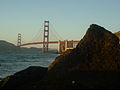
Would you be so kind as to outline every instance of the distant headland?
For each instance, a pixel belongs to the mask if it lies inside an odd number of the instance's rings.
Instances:
[[[0,52],[3,51],[37,51],[42,52],[42,48],[30,47],[31,48],[24,47],[20,47],[20,48],[17,46],[11,43],[4,40],[0,40]],[[58,52],[56,50],[52,49],[48,50],[51,52]]]
[[[14,51],[19,50],[24,51],[29,50],[33,51],[31,50],[35,51],[39,51],[37,50],[42,51],[42,49],[40,48],[36,48],[32,47],[30,48],[22,47],[20,48],[13,44],[4,40],[0,40],[0,51]]]

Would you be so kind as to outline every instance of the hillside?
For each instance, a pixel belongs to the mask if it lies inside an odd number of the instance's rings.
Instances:
[[[13,44],[3,40],[0,40],[0,51],[7,50],[16,50],[17,48],[18,47]]]
[[[22,47],[20,48],[9,42],[2,40],[0,40],[0,51],[14,51],[18,50],[23,51],[42,51],[42,49],[40,48],[31,47],[31,48]]]

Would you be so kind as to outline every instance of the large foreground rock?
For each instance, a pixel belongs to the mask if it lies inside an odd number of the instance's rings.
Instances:
[[[120,48],[119,41],[118,37],[117,37],[113,34],[102,27],[92,24],[94,25],[91,25],[89,29],[88,29],[86,34],[73,51],[67,55],[63,56],[61,61],[60,59],[59,62],[54,61],[53,63],[54,65],[51,64],[48,68],[52,70],[63,70],[63,69],[68,71],[77,70],[75,69],[82,70],[119,70],[120,68]],[[54,67],[52,68],[50,67]]]
[[[7,77],[3,79],[4,80],[0,83],[1,89],[0,90],[2,89],[5,90],[17,90],[15,89],[22,90],[26,90],[28,86],[29,87],[35,87],[31,85],[31,84],[35,83],[43,78],[47,72],[47,68],[40,67],[36,66],[32,66],[26,69],[16,73],[13,75]],[[29,86],[30,85],[32,86]]]
[[[5,90],[5,88],[8,88],[12,90],[100,90],[104,89],[111,90],[120,89],[120,77],[119,79],[120,73],[120,46],[118,37],[116,36],[112,33],[100,26],[93,24],[92,24],[83,38],[79,43],[76,48],[71,51],[66,52],[63,54],[57,57],[50,66],[49,66],[47,71],[42,68],[39,72],[40,72],[38,77],[38,74],[37,76],[39,79],[34,78],[34,75],[36,78],[36,71],[30,74],[33,74],[32,77],[29,77],[29,74],[25,73],[27,74],[27,77],[23,77],[23,79],[22,80],[26,82],[26,79],[24,78],[28,78],[27,84],[21,84],[21,78],[20,80],[18,79],[22,77],[23,74],[18,73],[16,74],[20,77],[19,78],[15,75],[12,76],[10,80],[8,80],[3,86],[4,81],[2,82],[3,87],[1,89]],[[19,84],[16,88],[16,83],[20,83]],[[25,71],[33,71],[28,69],[28,70]],[[32,83],[28,83],[28,81],[30,82]],[[12,85],[11,83],[12,81]]]

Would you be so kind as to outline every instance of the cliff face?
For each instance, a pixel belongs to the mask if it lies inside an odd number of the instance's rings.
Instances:
[[[38,68],[36,72],[31,73],[30,72],[34,71],[34,69],[26,69],[25,72],[29,72],[27,73],[17,73],[11,77],[10,77],[9,81],[7,78],[3,80],[1,85],[3,85],[1,89],[4,90],[31,90],[100,90],[105,89],[110,90],[120,89],[120,83],[119,85],[120,77],[119,79],[120,73],[120,46],[118,37],[104,28],[100,26],[93,24],[92,24],[81,41],[79,43],[76,48],[71,51],[67,51],[63,54],[57,57],[53,62],[48,68],[48,71],[44,68]],[[21,85],[21,80],[23,80],[22,83]],[[38,71],[41,73],[36,73]],[[29,74],[33,74],[34,75],[29,75]],[[4,81],[8,80],[7,81],[7,82]]]

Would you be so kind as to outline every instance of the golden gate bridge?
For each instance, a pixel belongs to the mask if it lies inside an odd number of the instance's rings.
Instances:
[[[49,21],[44,21],[44,27],[43,40],[42,42],[35,42],[25,43],[21,43],[21,35],[22,34],[18,33],[18,38],[17,45],[18,47],[31,45],[42,44],[43,44],[43,52],[48,52],[49,44],[57,44],[58,46],[58,53],[61,53],[67,50],[67,49],[71,49],[75,48],[79,41],[80,40],[65,40],[51,41],[49,39],[50,35],[48,34],[50,34],[49,29]]]

